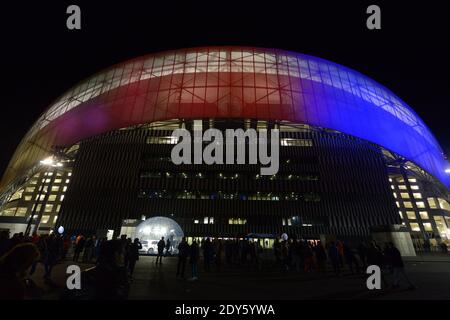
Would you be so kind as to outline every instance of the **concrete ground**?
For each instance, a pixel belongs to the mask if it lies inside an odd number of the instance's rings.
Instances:
[[[212,272],[203,272],[202,263],[199,267],[199,280],[195,281],[183,280],[175,278],[177,257],[166,257],[161,265],[155,265],[155,256],[142,256],[137,263],[133,280],[130,287],[129,298],[134,300],[151,299],[246,299],[374,299],[450,299],[450,254],[445,256],[441,254],[430,254],[407,259],[406,266],[407,273],[413,283],[417,286],[417,290],[407,290],[406,285],[394,290],[375,290],[369,291],[366,287],[366,278],[362,275],[351,275],[347,273],[342,277],[335,277],[329,269],[325,274],[311,273],[307,274],[294,272],[283,273],[273,266],[273,262],[268,262],[260,272],[251,266],[226,268],[221,272],[217,272],[213,265]],[[43,269],[40,264],[33,278],[37,285],[44,289],[43,299],[58,299],[66,278],[65,272],[67,265],[71,264],[70,259],[55,266],[53,275],[54,285],[49,285],[44,283],[42,279]],[[92,266],[91,264],[79,264],[82,270]],[[189,263],[185,273],[189,276]]]

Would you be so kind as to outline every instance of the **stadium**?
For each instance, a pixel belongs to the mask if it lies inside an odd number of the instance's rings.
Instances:
[[[66,233],[103,234],[110,236],[133,233],[141,222],[154,217],[167,217],[189,237],[260,237],[268,247],[273,239],[282,233],[311,240],[327,237],[351,238],[368,238],[373,231],[388,226],[398,226],[409,232],[416,246],[427,240],[436,243],[447,242],[450,235],[450,165],[430,130],[409,106],[388,89],[360,73],[335,63],[311,56],[282,50],[244,47],[204,47],[155,53],[115,65],[81,82],[58,98],[38,119],[19,144],[3,176],[0,187],[0,228],[14,232],[35,231],[46,234],[63,226]],[[171,135],[174,129],[190,130],[231,129],[280,130],[279,173],[268,176],[260,175],[260,166],[256,164],[173,164],[170,151],[179,141]]]

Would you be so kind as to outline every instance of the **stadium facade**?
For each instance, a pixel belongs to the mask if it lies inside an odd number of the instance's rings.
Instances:
[[[209,47],[177,50],[148,55],[115,65],[81,82],[59,98],[44,112],[22,140],[11,160],[1,182],[0,228],[21,231],[29,224],[44,233],[64,225],[66,232],[92,234],[109,230],[117,235],[145,219],[158,216],[169,217],[178,223],[186,236],[240,237],[251,234],[263,235],[268,238],[284,233],[313,239],[325,235],[349,238],[370,236],[371,231],[381,226],[404,225],[417,244],[427,238],[437,243],[450,239],[450,166],[432,133],[412,109],[386,88],[358,72],[316,57],[279,50],[242,47]],[[277,175],[263,176],[259,174],[260,165],[173,164],[170,157],[171,150],[178,141],[171,134],[176,128],[195,129],[280,129],[280,167]]]

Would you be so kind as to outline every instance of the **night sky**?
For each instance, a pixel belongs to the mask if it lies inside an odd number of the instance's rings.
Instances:
[[[361,72],[389,88],[413,108],[431,129],[446,153],[450,155],[450,27],[447,10],[441,6],[444,1],[428,1],[417,4],[413,1],[395,1],[396,5],[374,1],[309,1],[304,3],[299,0],[289,2],[239,1],[125,1],[121,4],[110,1],[95,1],[84,2],[75,0],[48,4],[44,1],[10,4],[2,3],[0,20],[2,67],[2,115],[0,119],[0,174],[2,174],[17,145],[38,116],[61,94],[79,81],[108,66],[134,57],[163,50],[187,47],[217,45],[239,45],[286,49],[320,57],[339,63]],[[82,12],[82,31],[69,31],[66,27],[66,7],[71,4],[79,4]],[[380,5],[382,12],[382,30],[369,31],[366,27],[366,7],[374,3]]]

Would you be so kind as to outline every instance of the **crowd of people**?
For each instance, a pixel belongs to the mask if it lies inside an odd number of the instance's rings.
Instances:
[[[157,245],[156,265],[161,266],[165,255],[172,255],[172,249],[176,248],[178,252],[176,274],[177,278],[195,281],[199,279],[199,262],[203,262],[202,272],[221,272],[224,267],[229,268],[243,267],[258,270],[277,269],[281,272],[295,272],[324,274],[330,269],[335,276],[341,277],[345,274],[364,276],[368,265],[378,265],[383,271],[383,282],[385,286],[397,287],[402,279],[411,289],[415,287],[406,275],[402,258],[400,252],[392,243],[388,243],[382,248],[373,241],[354,244],[341,240],[331,241],[324,245],[319,241],[310,241],[302,239],[275,239],[273,246],[273,256],[262,247],[259,239],[193,239],[189,244],[185,237],[176,246],[162,236]],[[83,290],[66,294],[69,299],[104,298],[109,299],[126,298],[128,290],[142,247],[139,239],[131,239],[124,235],[117,239],[109,240],[94,236],[86,237],[82,235],[69,237],[56,234],[26,236],[21,233],[15,234],[10,238],[8,232],[0,232],[0,280],[3,284],[0,290],[0,298],[24,298],[36,295],[39,290],[30,278],[35,274],[38,265],[42,265],[44,282],[52,285],[52,269],[59,261],[71,258],[73,262],[91,264],[95,265],[83,271]],[[386,275],[392,280],[388,284]]]

